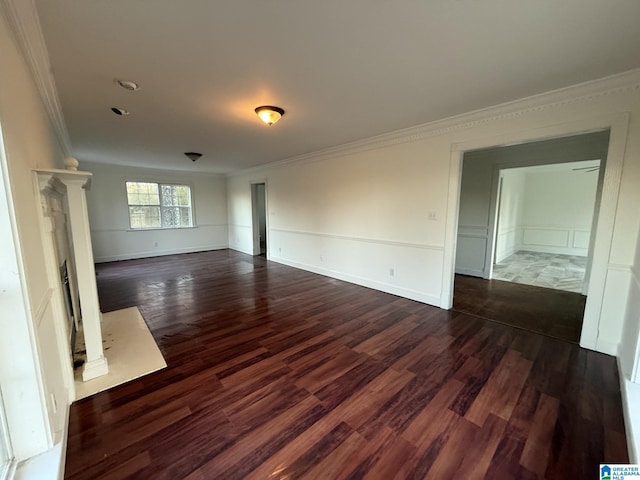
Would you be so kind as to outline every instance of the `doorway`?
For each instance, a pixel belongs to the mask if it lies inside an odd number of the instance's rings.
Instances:
[[[251,184],[252,207],[253,244],[253,255],[267,256],[268,249],[267,240],[266,190],[266,182]]]
[[[610,131],[598,132],[508,146],[466,151],[463,156],[459,205],[453,305],[454,309],[576,343],[580,340],[591,263],[603,180],[609,142]]]
[[[586,294],[588,282],[586,268],[592,253],[590,246],[594,214],[599,206],[600,195],[599,182],[601,162],[597,159],[585,161],[504,169],[500,170],[496,215],[496,225],[492,253],[491,279]]]

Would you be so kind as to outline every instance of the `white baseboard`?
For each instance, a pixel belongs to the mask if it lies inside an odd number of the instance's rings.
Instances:
[[[501,253],[500,255],[496,255],[496,258],[494,259],[494,263],[499,263],[503,260],[514,254],[518,251],[518,247],[514,247],[505,252]]]
[[[225,249],[229,248],[229,246],[225,244],[221,245],[208,245],[175,249],[163,250],[159,251],[157,250],[137,252],[133,253],[96,257],[94,259],[95,263],[102,263],[116,261],[154,257],[187,253],[192,253]]]
[[[243,253],[254,256],[254,253],[252,249],[251,250],[245,249],[237,245],[233,245],[231,243],[228,247],[229,249]]]
[[[456,268],[455,271],[456,274],[468,275],[471,276],[483,278],[484,276],[484,270],[480,269],[457,268]]]
[[[580,256],[585,257],[589,254],[587,249],[564,247],[545,246],[528,244],[520,244],[514,252],[520,251],[524,251],[540,253],[546,253],[562,255]]]
[[[596,351],[609,355],[617,357],[619,356],[619,343],[600,339],[596,339]],[[585,348],[590,348],[588,347],[582,347]]]
[[[282,264],[314,273],[344,281],[413,300],[435,306],[439,308],[441,300],[439,296],[431,295],[421,292],[360,277],[341,272],[335,271],[293,261],[285,258],[272,256],[269,260]]]

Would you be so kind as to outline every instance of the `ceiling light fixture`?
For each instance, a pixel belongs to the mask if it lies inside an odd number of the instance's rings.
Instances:
[[[116,83],[123,88],[130,91],[135,91],[139,89],[140,88],[138,84],[132,81],[126,80],[116,79]]]
[[[285,112],[282,108],[274,106],[260,106],[255,109],[255,111],[258,116],[264,123],[268,125],[272,125],[277,122],[283,116]]]
[[[202,158],[202,154],[197,152],[184,152],[185,157],[186,156],[194,162],[200,158],[201,156]]]

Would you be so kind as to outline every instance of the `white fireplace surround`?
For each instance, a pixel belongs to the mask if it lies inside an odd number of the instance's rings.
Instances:
[[[55,210],[62,208],[69,224],[70,244],[64,247],[72,255],[69,275],[73,277],[78,290],[82,327],[86,348],[87,360],[83,367],[82,377],[84,382],[108,374],[108,364],[104,354],[101,324],[102,318],[99,305],[86,199],[86,191],[90,186],[92,173],[77,171],[77,160],[70,158],[65,161],[66,170],[53,169],[35,170],[42,207],[41,220],[45,237],[45,246],[52,255],[48,255],[47,274],[59,278],[59,268],[60,260],[57,255],[60,250],[56,244],[60,237],[56,232],[56,228],[65,228],[56,224]],[[65,355],[72,353],[68,351],[60,354]]]

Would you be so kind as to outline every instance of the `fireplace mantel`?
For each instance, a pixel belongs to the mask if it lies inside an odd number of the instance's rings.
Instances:
[[[87,356],[82,375],[84,382],[108,373],[108,364],[104,355],[101,324],[102,319],[99,304],[86,198],[86,191],[90,185],[92,174],[88,172],[77,171],[77,160],[65,162],[68,170],[48,169],[35,170],[43,210],[44,230],[52,234],[52,241],[55,242],[55,222],[52,216],[51,203],[55,198],[61,203],[68,219],[71,235],[69,251],[72,252],[81,307],[81,316]]]

